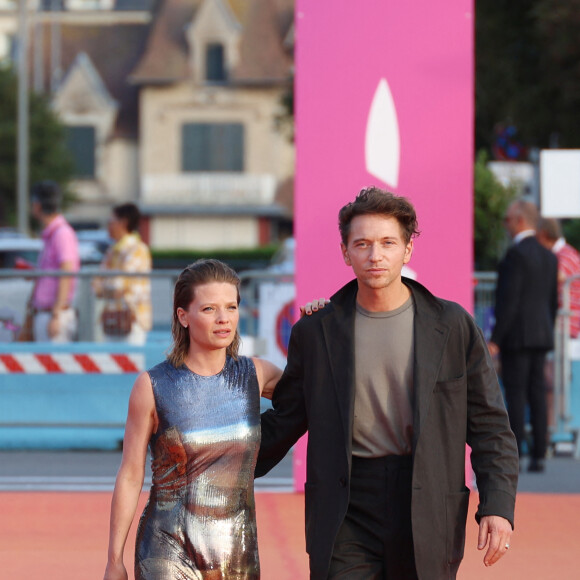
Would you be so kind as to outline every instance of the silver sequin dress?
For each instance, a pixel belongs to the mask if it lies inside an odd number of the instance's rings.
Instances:
[[[255,368],[252,359],[240,356],[237,361],[228,356],[221,373],[209,377],[197,375],[185,366],[176,369],[167,360],[149,371],[160,426],[149,442],[152,459],[152,485],[148,503],[139,522],[135,556],[135,580],[254,580],[260,577],[253,486],[254,471],[260,439],[260,415],[259,388]]]

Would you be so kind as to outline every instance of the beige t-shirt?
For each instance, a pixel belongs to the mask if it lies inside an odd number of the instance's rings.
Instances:
[[[389,455],[406,455],[411,453],[413,426],[413,372],[414,344],[413,337],[414,303],[411,296],[400,308],[387,312],[368,312],[357,303],[355,321],[355,398],[353,436],[353,455],[364,457],[379,457]]]

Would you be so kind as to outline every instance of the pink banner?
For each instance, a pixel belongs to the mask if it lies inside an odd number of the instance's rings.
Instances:
[[[473,303],[472,263],[473,165],[473,0],[463,0],[398,2],[394,0],[355,2],[351,0],[297,0],[296,25],[296,124],[297,166],[295,208],[295,228],[297,244],[297,299],[298,305],[318,296],[329,296],[353,276],[340,257],[337,211],[367,185],[377,185],[409,198],[417,209],[421,234],[416,240],[410,265],[412,275],[438,296],[457,301],[471,311]],[[295,454],[296,480],[300,489],[305,466],[303,444]]]

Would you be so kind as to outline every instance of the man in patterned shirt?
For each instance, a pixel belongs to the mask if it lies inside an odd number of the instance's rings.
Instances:
[[[551,218],[542,218],[538,224],[537,233],[538,241],[545,247],[550,250],[557,256],[558,262],[558,272],[559,306],[563,307],[563,289],[565,280],[574,275],[580,274],[580,254],[575,248],[568,244],[562,234],[561,228],[558,220]],[[580,332],[580,277],[570,284],[569,288],[570,296],[570,337],[577,338]]]

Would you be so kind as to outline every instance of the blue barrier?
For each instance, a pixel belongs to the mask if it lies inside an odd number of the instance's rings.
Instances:
[[[159,340],[139,347],[115,343],[73,343],[61,345],[37,343],[3,343],[0,358],[0,449],[117,449],[122,442],[130,392],[138,372],[150,368],[165,358],[170,342]],[[123,370],[123,361],[127,362]]]
[[[580,360],[573,360],[571,363],[571,369],[572,377],[569,396],[569,421],[567,426],[569,430],[577,434],[580,432]]]

